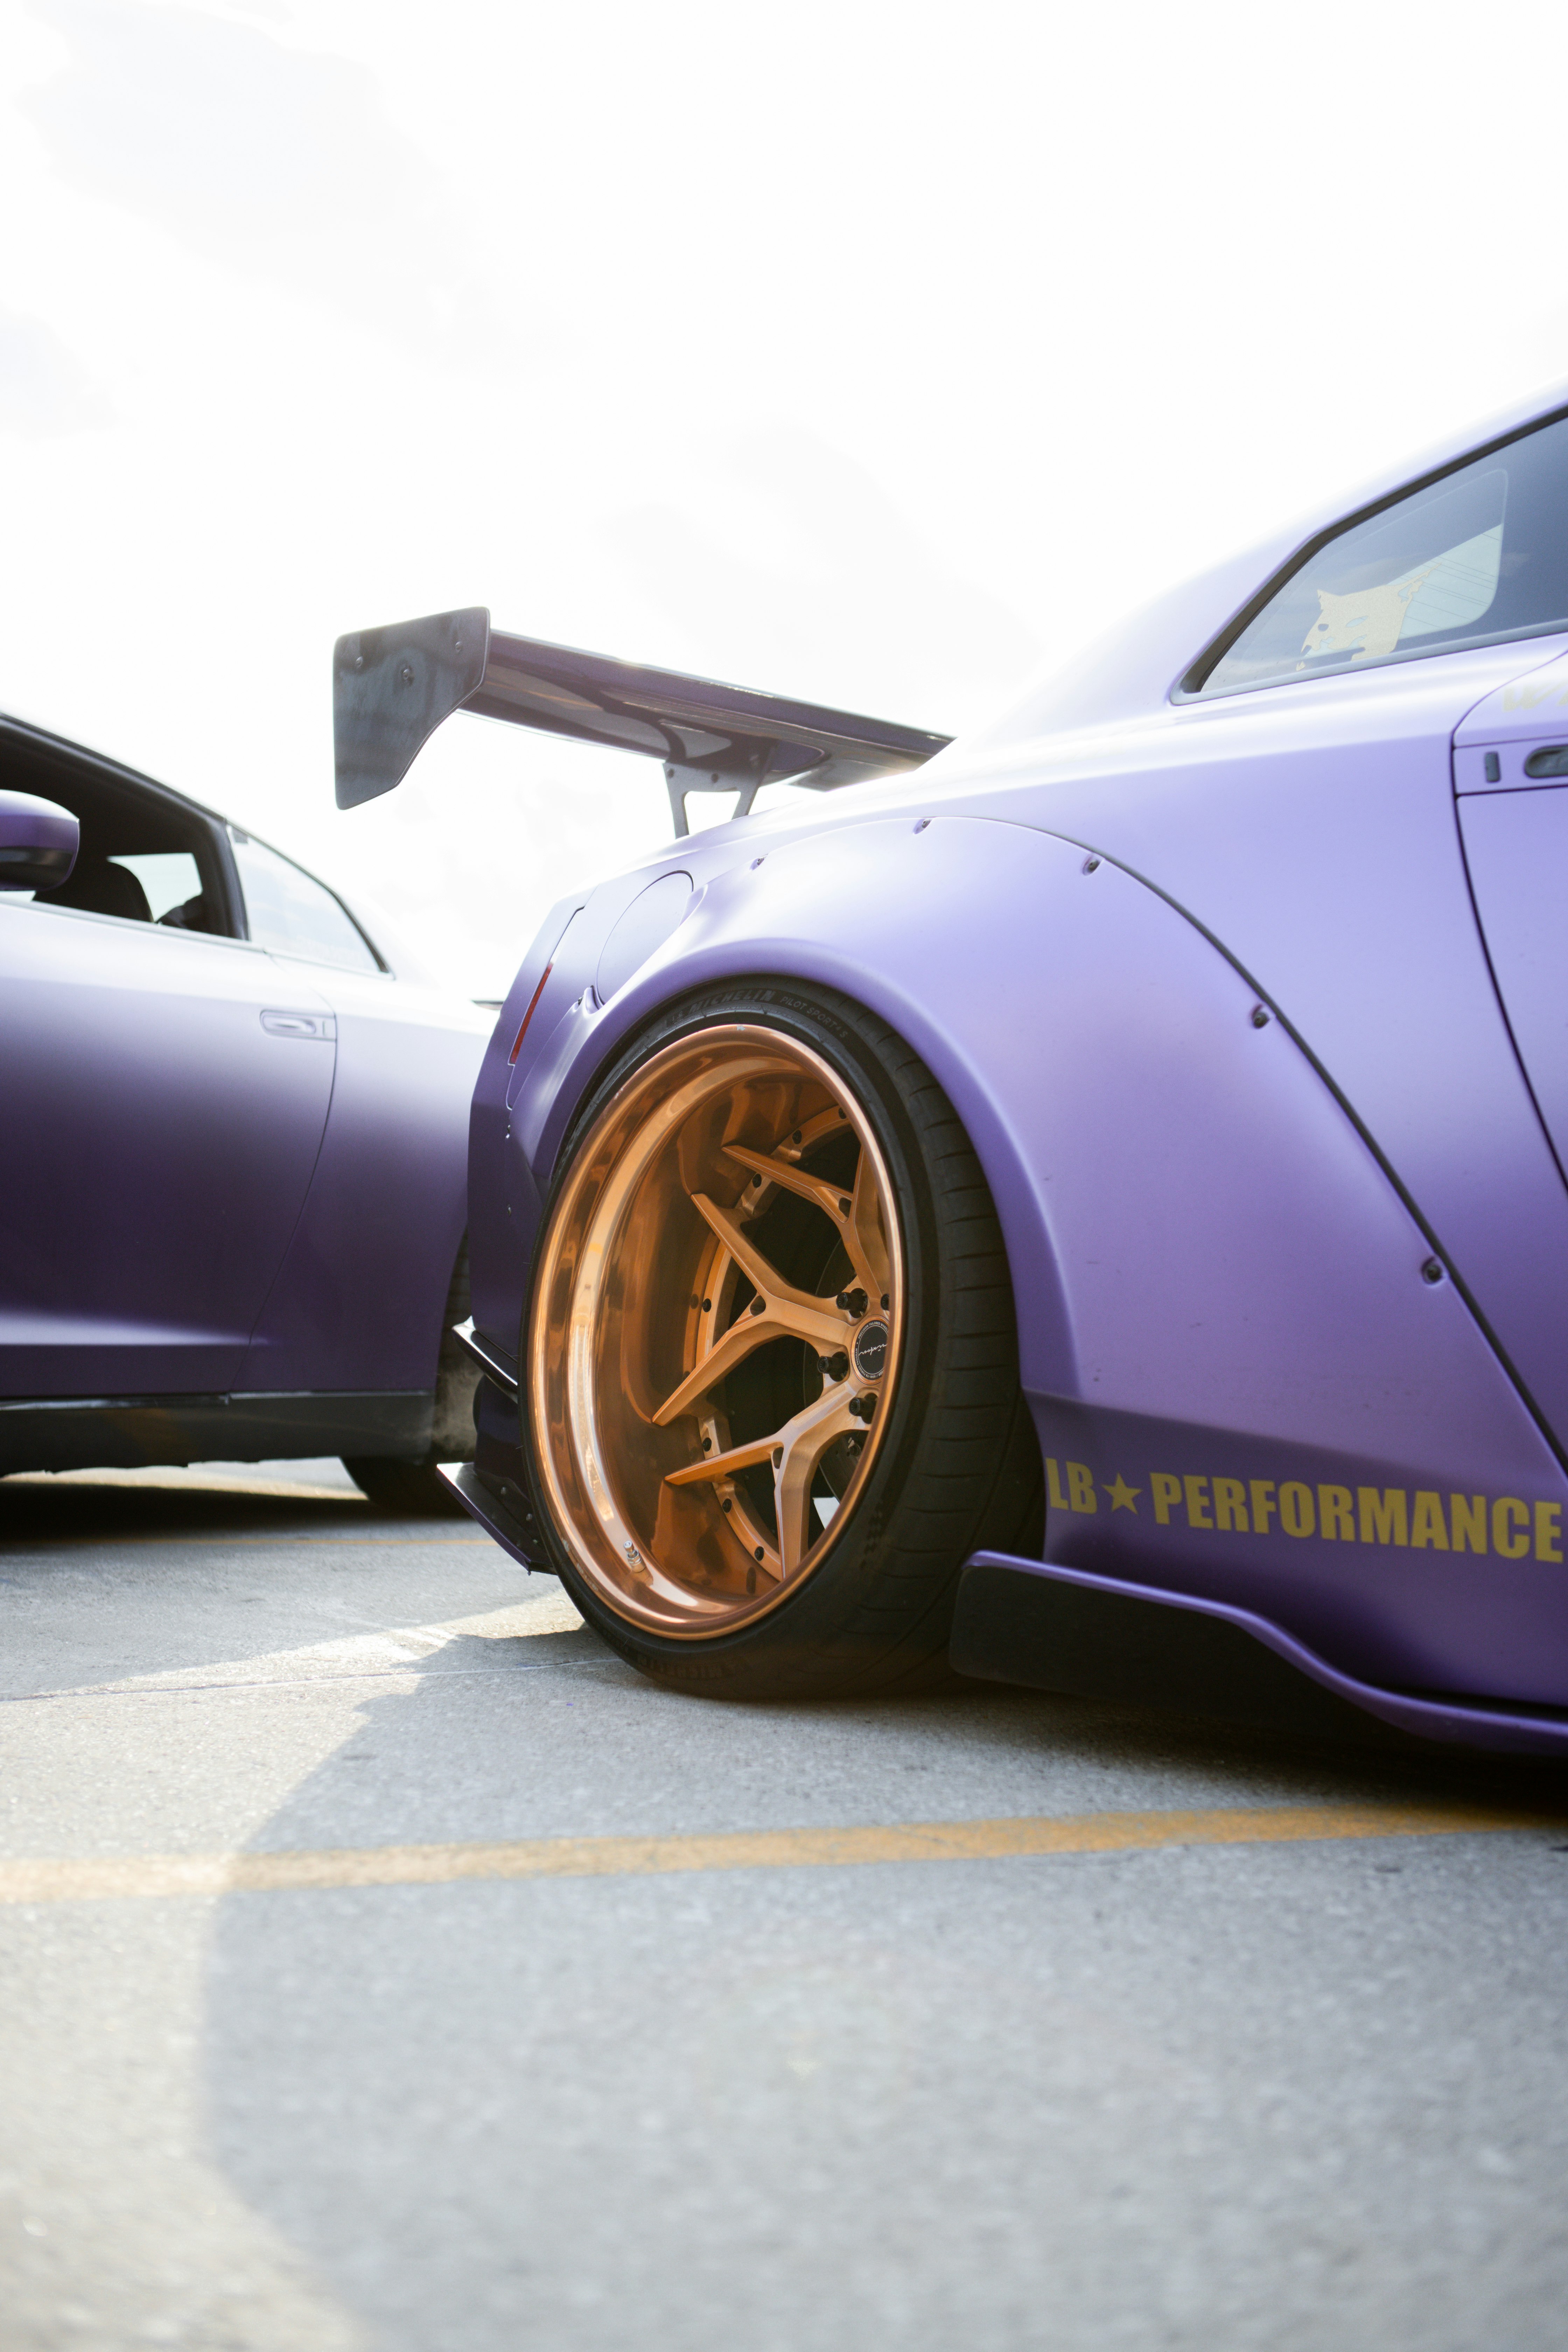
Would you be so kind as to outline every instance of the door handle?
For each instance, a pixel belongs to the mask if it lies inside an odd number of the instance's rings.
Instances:
[[[259,1016],[263,1029],[272,1035],[336,1042],[336,1017],[332,1014],[289,1010],[262,1009]]]

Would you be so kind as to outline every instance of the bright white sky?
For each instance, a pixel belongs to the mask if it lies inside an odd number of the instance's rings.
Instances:
[[[441,970],[477,993],[499,993],[547,903],[668,832],[657,767],[460,718],[442,731],[398,793],[346,815],[331,801],[329,652],[343,629],[481,602],[502,627],[955,732],[1158,588],[1568,365],[1561,123],[1568,16],[1555,5],[1217,0],[1088,7],[1079,0],[0,0],[0,461],[5,471],[0,704],[159,774],[388,908]]]

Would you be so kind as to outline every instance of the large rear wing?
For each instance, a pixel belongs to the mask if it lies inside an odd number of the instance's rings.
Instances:
[[[676,834],[687,834],[686,795],[691,791],[736,793],[736,815],[747,814],[763,783],[784,781],[822,791],[918,767],[947,745],[947,737],[493,631],[486,608],[469,608],[342,636],[335,646],[333,668],[336,795],[339,807],[351,808],[395,788],[435,729],[458,709],[565,736],[648,754],[663,764]]]

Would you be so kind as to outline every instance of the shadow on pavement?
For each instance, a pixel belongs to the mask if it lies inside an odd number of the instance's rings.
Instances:
[[[144,1541],[207,1536],[331,1529],[346,1531],[389,1523],[364,1496],[345,1492],[341,1501],[198,1488],[71,1484],[43,1485],[0,1478],[0,1546],[38,1546],[100,1541]],[[450,1520],[409,1521],[410,1526],[451,1526]]]

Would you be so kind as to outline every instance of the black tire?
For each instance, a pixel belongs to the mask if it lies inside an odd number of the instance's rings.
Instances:
[[[463,1507],[433,1465],[389,1457],[343,1457],[343,1466],[370,1500],[387,1514],[445,1517],[464,1516]]]
[[[454,1337],[454,1327],[468,1318],[471,1312],[468,1247],[466,1234],[452,1276],[444,1312],[433,1408],[432,1441],[425,1455],[417,1460],[384,1456],[342,1457],[344,1468],[371,1501],[388,1513],[448,1517],[465,1516],[462,1507],[436,1469],[438,1463],[472,1460],[475,1450],[474,1396],[479,1376],[477,1367]]]
[[[883,1022],[842,997],[814,986],[761,982],[718,986],[667,1011],[616,1059],[573,1125],[546,1209],[541,1249],[581,1148],[618,1094],[652,1056],[715,1024],[752,1024],[810,1050],[837,1076],[875,1138],[896,1200],[907,1278],[903,1348],[877,1447],[852,1500],[821,1539],[821,1559],[761,1618],[705,1638],[671,1638],[627,1618],[585,1574],[555,1518],[528,1401],[533,1384],[525,1367],[522,1437],[549,1562],[587,1621],[621,1656],[662,1685],[705,1696],[744,1698],[909,1692],[947,1680],[946,1650],[960,1568],[976,1548],[1039,1551],[1044,1530],[1039,1448],[1019,1387],[1012,1284],[998,1221],[982,1169],[952,1107],[922,1060]],[[531,1314],[522,1327],[525,1351],[543,1317]]]

